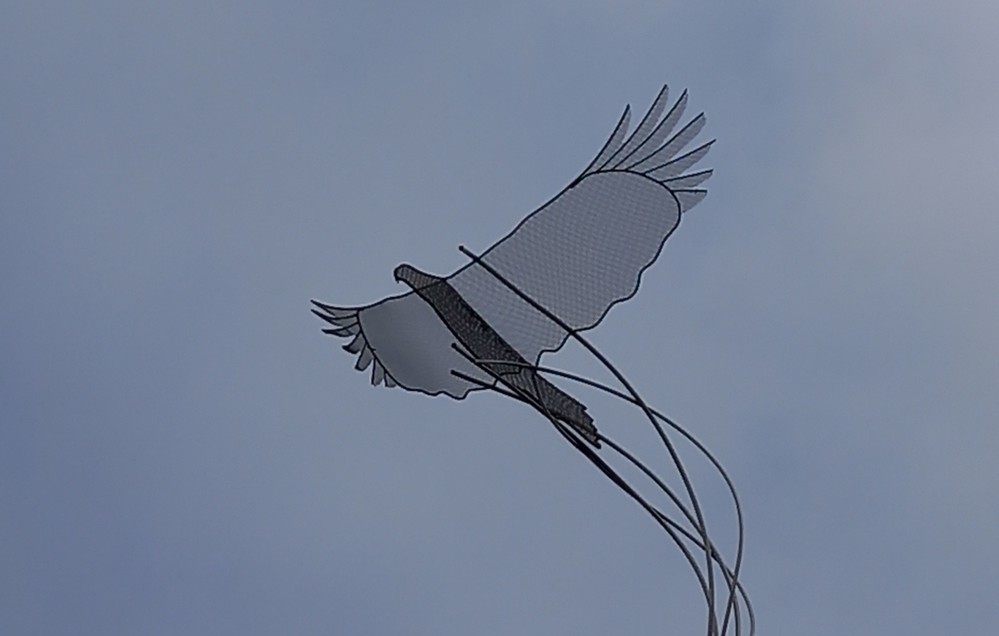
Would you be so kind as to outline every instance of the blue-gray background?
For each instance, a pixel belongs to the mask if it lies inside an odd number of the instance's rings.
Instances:
[[[11,634],[593,634],[702,633],[704,618],[691,575],[648,518],[527,409],[487,394],[461,402],[369,387],[308,312],[308,298],[359,305],[399,291],[390,273],[401,260],[442,274],[463,263],[457,244],[481,250],[573,178],[597,151],[627,101],[642,112],[662,82],[691,91],[693,112],[708,112],[707,134],[720,140],[709,156],[711,194],[681,225],[635,300],[614,310],[592,338],[634,378],[646,397],[700,435],[728,466],[744,497],[749,533],[745,576],[765,634],[983,634],[997,625],[999,397],[997,158],[996,12],[989,3],[840,2],[820,9],[799,3],[515,2],[498,3],[138,2],[35,2],[0,4],[0,633]],[[607,433],[625,438],[642,422],[612,417],[612,406],[593,397],[591,408]],[[725,499],[707,479],[708,507],[725,511]],[[568,351],[553,362],[582,369],[583,356]],[[717,532],[731,546],[730,519],[721,512]]]

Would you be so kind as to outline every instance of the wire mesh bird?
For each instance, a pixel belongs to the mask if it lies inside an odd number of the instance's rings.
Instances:
[[[536,401],[556,419],[575,428],[588,441],[599,448],[598,430],[583,404],[535,372],[542,355],[562,348],[571,333],[594,328],[615,304],[631,298],[638,290],[642,274],[657,258],[665,242],[678,225],[683,214],[702,200],[707,191],[699,187],[711,174],[710,170],[688,172],[710,150],[713,140],[684,152],[705,125],[702,113],[677,130],[687,103],[686,90],[665,114],[669,90],[664,86],[634,131],[627,134],[631,107],[627,107],[603,147],[577,178],[469,264],[446,276],[434,276],[405,263],[395,268],[394,277],[412,291],[360,307],[342,307],[315,301],[313,312],[332,326],[325,333],[353,339],[343,348],[357,357],[355,368],[362,372],[371,367],[371,382],[434,395],[445,394],[460,400],[470,392],[501,382]]]
[[[688,431],[648,405],[618,369],[579,333],[597,326],[613,306],[636,295],[644,272],[653,263],[684,215],[707,195],[701,186],[712,170],[690,171],[709,151],[713,141],[688,149],[706,122],[702,113],[677,130],[687,103],[686,92],[665,112],[669,93],[665,86],[630,136],[628,106],[601,150],[577,178],[479,256],[459,246],[471,262],[447,276],[436,276],[404,263],[394,270],[394,280],[405,283],[411,291],[360,307],[339,307],[313,300],[315,314],[331,325],[322,331],[335,336],[353,338],[343,349],[357,356],[355,367],[362,372],[371,367],[371,383],[462,399],[475,390],[490,389],[528,404],[546,418],[574,447],[649,514],[681,551],[696,577],[708,609],[708,636],[724,636],[732,626],[737,636],[743,632],[745,610],[750,635],[755,634],[755,618],[749,598],[740,581],[744,532],[741,507],[735,488],[719,461]],[[687,501],[652,467],[599,431],[584,404],[542,376],[556,377],[602,391],[638,408],[653,427],[681,481]],[[685,438],[712,465],[728,487],[734,507],[737,537],[732,563],[716,548],[690,476],[667,428]],[[576,340],[613,374],[625,391],[573,374],[540,365],[542,355],[560,349],[570,337]],[[676,517],[638,491],[594,446],[638,469],[677,512]]]

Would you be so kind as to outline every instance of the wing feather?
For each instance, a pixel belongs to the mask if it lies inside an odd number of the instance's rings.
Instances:
[[[366,341],[363,333],[358,333],[350,342],[342,347],[347,353],[357,354],[366,348]]]
[[[356,335],[359,331],[359,327],[357,324],[346,327],[331,329],[323,329],[322,331],[327,334],[341,337],[345,337],[351,335]]]
[[[706,123],[706,119],[703,113],[692,120],[679,131],[665,144],[642,160],[629,166],[629,170],[640,172],[647,172],[651,166],[664,163],[668,161],[694,139]]]
[[[709,178],[713,172],[712,170],[698,171],[700,172],[691,173],[681,176],[662,180],[665,185],[673,190],[695,188]]]
[[[365,371],[374,359],[373,350],[368,346],[363,346],[354,368],[359,371]]]
[[[673,190],[672,192],[679,202],[682,209],[689,209],[695,206],[707,196],[707,189],[682,189],[680,190]]]
[[[371,384],[375,386],[379,385],[384,380],[385,376],[385,371],[383,366],[375,359],[372,371],[371,380]]]
[[[630,118],[630,104],[624,110],[622,115],[602,149],[589,165],[583,172],[583,176],[593,171],[598,167],[603,165],[621,146],[622,140],[627,131]]]
[[[604,169],[610,164],[617,165],[633,153],[647,141],[657,122],[668,100],[668,87],[664,85],[649,110],[643,118],[634,132],[630,135],[628,139],[607,161],[600,165],[598,169]]]
[[[685,89],[677,101],[667,114],[659,123],[642,145],[638,147],[633,155],[624,157],[614,168],[624,167],[626,170],[636,163],[642,161],[659,148],[668,137],[682,117],[685,111],[689,95]]]
[[[714,140],[702,145],[694,150],[646,172],[644,173],[664,183],[668,180],[683,173],[702,159],[708,152],[714,143]]]

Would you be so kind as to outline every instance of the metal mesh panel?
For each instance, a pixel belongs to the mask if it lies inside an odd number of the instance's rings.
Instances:
[[[526,294],[577,331],[595,326],[614,303],[627,299],[637,291],[641,272],[655,260],[668,236],[679,222],[680,208],[668,189],[651,179],[635,173],[615,171],[592,173],[526,220],[512,234],[481,255],[484,260]],[[519,297],[479,265],[472,265],[456,273],[449,282],[486,322],[525,358],[535,362],[542,351],[559,349],[569,334]]]

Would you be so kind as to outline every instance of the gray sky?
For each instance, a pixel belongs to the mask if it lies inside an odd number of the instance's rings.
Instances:
[[[691,91],[691,108],[709,115],[711,194],[681,225],[634,300],[613,310],[592,337],[655,404],[697,433],[727,465],[744,499],[749,533],[744,576],[764,633],[825,635],[985,633],[997,624],[999,397],[997,158],[996,10],[988,3],[841,2],[821,9],[792,4],[593,2],[436,3],[160,3],[1,3],[0,26],[0,568],[0,632],[7,634],[611,634],[702,633],[704,620],[692,576],[649,519],[527,409],[487,394],[460,402],[371,387],[308,312],[308,298],[358,305],[401,291],[390,275],[400,261],[443,274],[464,263],[457,244],[481,250],[571,180],[596,153],[626,103],[643,112],[663,81]],[[617,418],[612,404],[589,398],[601,429],[643,448],[636,418]],[[725,529],[725,500],[708,478],[704,494]],[[548,362],[588,371],[583,355],[569,350]]]

